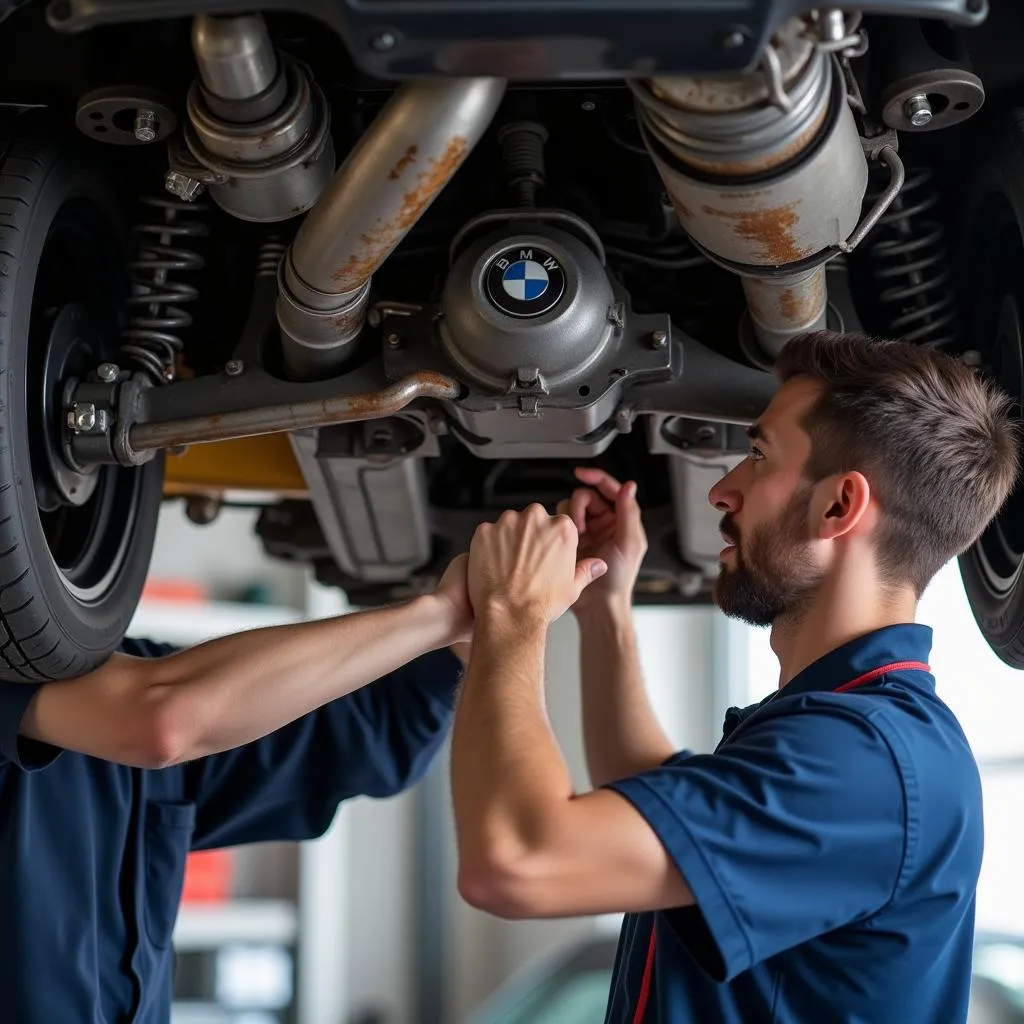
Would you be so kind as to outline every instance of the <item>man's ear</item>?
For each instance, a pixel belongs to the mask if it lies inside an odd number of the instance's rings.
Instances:
[[[872,496],[870,485],[862,473],[848,472],[827,478],[818,485],[822,492],[816,496],[815,507],[820,510],[817,526],[817,538],[825,540],[838,538],[865,527],[871,518]]]

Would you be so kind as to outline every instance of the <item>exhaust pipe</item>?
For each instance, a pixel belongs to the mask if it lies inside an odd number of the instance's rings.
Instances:
[[[480,78],[409,82],[397,91],[340,167],[301,226],[280,268],[277,312],[286,368],[296,379],[317,379],[332,375],[347,359],[363,327],[371,278],[460,167],[489,126],[503,98],[506,83],[504,79]]]

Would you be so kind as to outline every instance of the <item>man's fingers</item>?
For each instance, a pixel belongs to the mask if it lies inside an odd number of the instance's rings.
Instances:
[[[581,533],[585,529],[586,517],[586,511],[589,503],[588,496],[588,492],[584,489],[575,489],[570,500],[570,509],[569,514],[575,524]]]
[[[622,485],[613,477],[605,471],[592,467],[577,467],[575,471],[576,478],[594,488],[606,499],[610,502],[615,502]]]
[[[636,500],[637,486],[635,482],[629,481],[622,486],[616,500],[616,510],[625,524],[632,525],[640,521],[640,509]]]
[[[596,519],[612,510],[606,501],[593,490],[589,488],[577,488],[569,500],[569,514],[581,534],[587,529],[587,519]]]
[[[588,586],[607,572],[609,566],[600,558],[586,558],[577,563],[575,574],[575,601],[583,591]]]

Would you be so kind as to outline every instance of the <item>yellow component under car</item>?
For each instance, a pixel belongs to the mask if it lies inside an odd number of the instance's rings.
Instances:
[[[164,494],[168,496],[199,494],[221,495],[228,491],[253,491],[270,492],[282,497],[308,498],[308,487],[296,460],[287,434],[281,433],[243,439],[192,445],[183,454],[168,454],[165,464]]]

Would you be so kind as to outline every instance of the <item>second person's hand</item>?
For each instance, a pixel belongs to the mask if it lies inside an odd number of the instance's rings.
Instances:
[[[469,594],[477,623],[496,624],[518,630],[549,625],[575,603],[584,589],[607,570],[604,562],[596,557],[577,562],[577,531],[568,515],[550,516],[540,505],[534,504],[522,512],[506,511],[495,524],[485,523],[478,527],[470,547],[469,566]]]
[[[439,582],[434,595],[439,601],[448,629],[450,644],[468,644],[472,637],[473,621],[473,611],[469,598],[467,582],[468,554],[462,553],[452,560]],[[463,647],[457,653],[461,660],[466,660]]]
[[[648,546],[636,497],[636,484],[632,482],[621,483],[604,471],[593,467],[581,467],[576,470],[576,478],[586,486],[578,489],[558,506],[558,512],[568,515],[573,520],[579,535],[579,558],[600,558],[608,566],[608,571],[598,583],[583,592],[573,608],[574,612],[579,612],[603,600],[630,606],[634,586]]]

